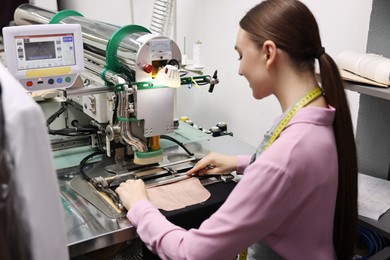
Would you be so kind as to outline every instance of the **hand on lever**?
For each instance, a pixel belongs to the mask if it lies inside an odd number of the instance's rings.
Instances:
[[[236,160],[236,156],[231,156],[215,153],[210,153],[198,161],[192,169],[187,172],[188,175],[196,175],[200,176],[205,175],[215,175],[228,174],[235,170],[236,170],[236,166],[237,162]]]
[[[129,210],[137,201],[145,199],[148,199],[147,193],[146,191],[145,184],[142,180],[138,179],[140,180],[127,180],[126,182],[122,182],[119,186],[115,191],[119,196],[122,203],[125,208]]]

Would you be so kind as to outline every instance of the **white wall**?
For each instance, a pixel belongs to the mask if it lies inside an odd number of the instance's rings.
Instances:
[[[154,0],[116,0],[112,1],[102,0],[58,0],[60,9],[71,9],[80,12],[85,17],[117,25],[138,24],[143,26],[149,28],[151,21],[152,9]]]
[[[178,40],[179,46],[183,46],[182,39],[186,36],[187,46],[199,39],[203,41],[207,52],[207,64],[210,68],[219,70],[220,83],[215,89],[214,94],[209,94],[206,89],[201,93],[194,89],[189,90],[181,89],[178,96],[178,113],[189,116],[193,121],[205,127],[209,127],[219,121],[226,121],[230,130],[234,132],[236,137],[246,142],[257,146],[263,135],[272,124],[275,118],[282,111],[273,96],[260,101],[254,100],[245,79],[239,76],[237,72],[239,63],[237,60],[238,56],[234,50],[235,39],[238,28],[238,22],[248,9],[260,1],[250,0],[243,1],[223,0],[190,0],[182,1],[178,0]],[[304,1],[311,9],[319,22],[323,44],[329,54],[335,57],[341,50],[350,49],[365,52],[372,1],[362,0],[331,0],[314,1],[306,0]],[[355,126],[358,106],[358,94],[347,91],[351,105]]]
[[[31,0],[28,2],[37,6],[41,7],[45,9],[52,10],[58,10],[57,7],[57,1],[55,0]]]
[[[30,0],[30,3],[45,9],[54,10],[58,10],[71,9],[80,12],[85,17],[117,25],[138,24],[149,27],[151,20],[152,9],[154,0],[117,0],[113,1],[101,0],[57,0]]]
[[[271,126],[274,118],[282,112],[274,97],[270,97],[260,101],[254,100],[246,80],[238,75],[238,56],[234,49],[235,40],[239,21],[246,11],[259,2],[258,0],[245,0],[241,1],[227,0],[177,0],[177,42],[182,51],[184,46],[184,36],[186,40],[186,50],[188,57],[192,57],[192,44],[199,39],[204,43],[208,73],[212,73],[217,68],[219,73],[220,84],[216,86],[213,94],[208,93],[208,87],[202,87],[202,93],[194,88],[190,89],[183,87],[178,91],[177,110],[177,116],[187,115],[198,125],[208,128],[220,121],[225,121],[228,125],[230,131],[234,132],[236,137],[250,144],[257,146],[266,130]],[[329,54],[335,57],[341,50],[350,49],[365,52],[367,40],[369,22],[372,4],[372,0],[301,0],[310,7],[319,22],[323,44]],[[112,1],[96,0],[61,0],[60,4],[65,4],[67,8],[81,12],[86,17],[121,25],[133,22],[149,28],[153,4],[154,0],[116,0],[114,6]],[[355,123],[358,106],[358,94],[347,91],[350,102]],[[134,7],[134,17],[131,19],[131,1]]]
[[[343,50],[354,50],[358,52],[366,52],[367,43],[371,10],[372,10],[372,0],[342,0],[318,1],[302,0],[312,11],[315,15],[319,24],[323,44],[327,52],[334,57]],[[349,100],[355,130],[357,123],[357,117],[359,106],[359,95],[355,92],[347,91],[347,96]]]

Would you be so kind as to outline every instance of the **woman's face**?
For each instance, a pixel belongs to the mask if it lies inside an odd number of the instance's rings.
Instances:
[[[239,55],[240,64],[239,69],[239,75],[244,76],[248,81],[253,94],[254,98],[261,99],[268,96],[272,94],[271,82],[266,67],[267,55],[261,46],[257,45],[249,38],[249,34],[244,30],[240,28],[238,33],[235,47]]]

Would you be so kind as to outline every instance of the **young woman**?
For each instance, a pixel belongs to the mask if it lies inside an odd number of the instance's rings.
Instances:
[[[261,99],[274,94],[279,102],[283,112],[253,156],[228,156],[211,153],[197,163],[188,174],[221,174],[235,170],[244,175],[222,207],[198,228],[187,231],[168,222],[148,200],[143,181],[138,180],[124,182],[116,190],[128,211],[127,216],[137,228],[138,233],[147,246],[163,258],[172,259],[231,259],[249,245],[248,258],[257,259],[352,259],[356,237],[357,213],[357,158],[350,113],[341,79],[335,63],[322,46],[316,21],[309,9],[301,2],[294,0],[268,0],[262,2],[250,10],[241,21],[235,47],[240,57],[239,74],[247,79],[255,99]],[[315,75],[315,62],[317,58],[321,74],[321,89]],[[211,164],[215,167],[205,167]]]

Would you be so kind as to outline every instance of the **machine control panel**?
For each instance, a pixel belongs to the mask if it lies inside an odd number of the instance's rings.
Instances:
[[[73,85],[78,75],[84,68],[83,46],[81,32],[81,26],[77,24],[48,24],[46,25],[32,25],[7,27],[3,28],[4,43],[6,58],[6,62],[8,69],[21,83],[28,91],[32,91],[50,89],[60,89],[67,88]]]

